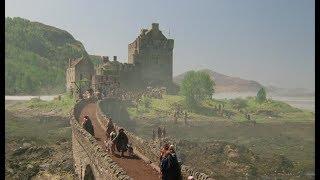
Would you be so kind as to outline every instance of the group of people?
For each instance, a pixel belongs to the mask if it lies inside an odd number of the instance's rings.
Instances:
[[[160,151],[160,164],[161,176],[162,180],[182,180],[181,167],[180,163],[177,157],[174,146],[167,143],[166,142]],[[107,128],[107,134],[106,133],[107,138],[105,142],[106,150],[114,154],[116,149],[121,153],[121,157],[124,157],[124,152],[128,151],[128,155],[131,156],[133,155],[133,150],[132,145],[129,141],[128,137],[125,132],[123,128],[119,128],[118,133],[116,133],[113,127],[110,123],[112,124],[112,120],[110,118],[110,122],[107,126],[110,128]],[[94,137],[94,129],[91,121],[88,115],[86,115],[82,124],[84,129],[89,132]],[[162,136],[164,128],[163,131],[159,126],[158,131],[159,138]],[[112,128],[113,129],[108,135],[108,129]],[[187,178],[191,180],[194,178],[191,176]]]
[[[158,139],[165,138],[166,136],[166,131],[165,127],[161,128],[162,127],[158,127],[157,131],[157,135]],[[154,129],[153,130],[152,134],[153,132],[153,140],[156,140],[156,133]]]
[[[131,157],[133,154],[133,150],[131,142],[130,144],[128,138],[123,128],[120,128],[117,133],[113,130],[112,129],[111,133],[106,135],[107,139],[105,142],[106,149],[113,154],[115,153],[115,149],[117,149],[117,151],[121,153],[121,157],[124,157],[124,152],[128,151],[128,155]],[[84,120],[82,124],[83,128],[88,132],[94,137],[95,135],[94,128],[91,120],[88,115],[84,115]],[[110,121],[112,124],[111,118]]]
[[[152,98],[162,99],[163,94],[166,92],[166,88],[164,87],[159,88],[157,87],[147,87],[147,89],[142,93],[146,96]]]
[[[121,153],[121,157],[124,157],[124,152],[128,151],[128,155],[131,157],[133,154],[133,150],[132,145],[133,144],[129,143],[127,135],[125,133],[123,128],[120,128],[117,135],[115,131],[112,131],[109,136],[105,142],[106,149],[113,154],[115,153],[115,149],[117,149],[117,151]]]
[[[166,143],[162,148],[160,152],[160,164],[161,176],[162,180],[182,180],[181,167],[181,166],[179,162],[173,145],[170,145]]]

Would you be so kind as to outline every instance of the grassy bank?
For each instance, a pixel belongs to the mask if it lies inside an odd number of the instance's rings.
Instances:
[[[147,139],[152,139],[152,130],[156,129],[160,126],[165,127],[169,136],[177,139],[195,142],[208,142],[216,140],[220,140],[244,146],[250,149],[256,154],[263,158],[267,158],[274,157],[275,154],[282,155],[293,161],[294,167],[292,172],[296,174],[308,172],[314,172],[314,159],[315,155],[314,146],[315,139],[314,134],[315,129],[314,122],[315,117],[313,112],[298,109],[279,101],[269,100],[263,103],[258,103],[252,98],[243,99],[246,104],[245,108],[236,109],[232,100],[219,100],[213,99],[202,102],[201,107],[191,112],[189,110],[188,125],[185,125],[182,117],[178,119],[177,125],[173,121],[173,108],[178,104],[183,110],[187,110],[183,97],[166,95],[161,99],[150,99],[150,103],[147,107],[142,103],[136,107],[128,107],[127,109],[130,116],[134,121],[123,121],[123,119],[114,119],[117,123],[134,130],[135,133]],[[231,112],[233,115],[229,118],[219,113],[217,108],[222,103],[224,112]],[[251,119],[255,119],[257,123],[254,127],[245,117],[245,113],[251,113]],[[204,164],[210,164],[214,163],[209,161]],[[210,165],[210,167],[205,167],[205,169],[214,167]],[[191,163],[192,159],[186,160]]]
[[[278,122],[286,122],[284,121],[293,122],[293,121],[298,122],[314,121],[314,113],[310,111],[298,109],[291,106],[283,102],[273,100],[269,100],[263,103],[259,103],[253,98],[240,99],[247,105],[243,108],[237,109],[233,100],[217,100],[215,99],[207,100],[201,103],[200,107],[192,111],[188,109],[185,103],[184,97],[180,96],[165,95],[162,99],[150,99],[150,107],[146,108],[143,104],[139,104],[138,108],[132,107],[128,108],[128,111],[131,117],[138,117],[142,115],[150,118],[163,117],[167,117],[172,114],[175,105],[179,105],[184,110],[189,111],[190,119],[195,120],[223,120],[230,121],[230,120],[238,122],[247,121],[245,114],[247,113],[251,114],[251,118],[259,122],[269,122],[273,121]],[[219,105],[222,105],[224,114],[228,113],[232,114],[230,118],[220,114],[218,109]]]
[[[56,100],[48,102],[34,99],[29,101],[12,104],[5,109],[5,163],[6,171],[5,173],[6,179],[73,179],[74,170],[73,165],[71,142],[71,130],[68,119],[66,116],[67,112],[72,108],[73,100],[63,97],[60,101]],[[58,107],[64,110],[59,111],[53,111]],[[51,112],[49,116],[43,114]]]

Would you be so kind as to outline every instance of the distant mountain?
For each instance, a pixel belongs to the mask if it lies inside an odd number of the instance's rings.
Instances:
[[[214,79],[216,85],[215,88],[215,92],[219,93],[220,92],[257,92],[260,88],[264,87],[261,84],[255,81],[242,79],[237,77],[233,77],[218,73],[208,69],[202,69],[204,70],[200,70],[208,73],[212,79]],[[175,83],[180,84],[184,78],[184,77],[187,72],[184,73],[174,77],[173,80]]]
[[[267,92],[271,94],[273,96],[279,96],[296,97],[313,97],[315,96],[315,92],[311,90],[304,88],[281,88],[274,86],[266,86],[266,88]]]
[[[89,56],[81,42],[74,39],[72,35],[66,31],[37,22],[32,22],[22,18],[17,17],[13,18],[7,17],[5,20],[5,93],[8,94],[48,94],[64,92],[65,88],[65,73],[69,58],[78,58],[82,56],[89,58]]]

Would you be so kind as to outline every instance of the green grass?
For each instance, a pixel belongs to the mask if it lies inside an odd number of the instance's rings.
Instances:
[[[42,117],[31,117],[27,118],[13,115],[10,111],[6,111],[5,118],[5,136],[7,140],[12,139],[22,139],[34,141],[38,144],[51,144],[61,139],[71,140],[71,129],[68,124],[68,121],[62,117],[58,116],[52,117],[46,122],[40,121],[45,119]]]
[[[210,119],[230,121],[231,120],[219,115],[218,115],[215,108],[220,104],[224,104],[224,111],[230,112],[234,114],[231,119],[234,121],[241,122],[248,121],[245,117],[245,113],[247,112],[251,114],[253,119],[257,121],[262,123],[266,122],[279,121],[292,121],[297,122],[314,121],[314,113],[306,110],[302,110],[291,106],[283,102],[271,100],[266,101],[268,102],[260,103],[256,102],[254,98],[246,98],[247,107],[242,109],[241,112],[236,109],[232,106],[231,100],[219,100],[213,99],[202,102],[200,107],[192,112],[190,112],[190,118],[197,120],[206,119],[204,120]],[[142,105],[139,105],[138,108],[132,107],[128,108],[128,111],[131,117],[136,117],[143,116],[151,118],[161,117],[165,117],[172,113],[172,105],[175,103],[179,104],[186,110],[187,110],[184,96],[164,95],[163,99],[151,99],[151,104],[150,108],[147,108]]]
[[[178,124],[173,123],[172,114],[169,114],[172,110],[171,106],[176,102],[185,108],[184,98],[180,96],[165,95],[162,99],[151,99],[151,105],[149,109],[139,105],[138,111],[135,107],[128,107],[129,116],[134,119],[134,127],[130,127],[135,133],[144,138],[151,139],[152,135],[152,130],[162,126],[166,127],[169,136],[178,139],[183,139],[198,142],[205,142],[211,140],[221,140],[246,146],[262,157],[269,157],[275,154],[283,154],[295,163],[295,172],[306,171],[314,172],[314,132],[315,128],[314,123],[315,117],[313,112],[298,109],[279,101],[270,100],[264,103],[258,103],[252,98],[245,99],[248,106],[241,112],[233,108],[232,104],[230,100],[219,100],[213,99],[202,102],[202,111],[199,110],[191,113],[189,118],[190,126],[185,126],[182,118],[178,118]],[[235,115],[228,119],[217,114],[208,112],[213,111],[218,104],[224,104],[224,110],[233,112]],[[252,114],[252,119],[257,121],[256,127],[251,126],[245,117],[245,112]],[[121,120],[114,119],[114,121],[121,124]]]
[[[142,104],[138,105],[138,108],[132,107],[128,108],[129,115],[132,117],[137,117],[141,115],[152,118],[158,117],[167,116],[170,111],[171,113],[171,107],[174,102],[183,103],[184,99],[184,98],[180,96],[169,95],[165,95],[164,94],[163,99],[158,99],[152,98],[150,108],[145,108]]]

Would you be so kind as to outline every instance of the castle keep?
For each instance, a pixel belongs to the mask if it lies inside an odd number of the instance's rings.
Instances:
[[[140,76],[140,79],[146,83],[152,85],[163,85],[167,82],[172,82],[173,53],[174,40],[166,38],[159,29],[159,23],[153,23],[151,30],[142,29],[140,35],[136,39],[136,40],[128,45],[128,63],[134,64]]]
[[[102,56],[100,64],[95,68],[96,73],[92,73],[94,70],[90,63],[87,69],[81,66],[86,64],[81,62],[78,69],[84,70],[85,72],[70,73],[76,69],[72,66],[69,66],[67,70],[67,89],[69,90],[73,88],[72,82],[77,79],[82,79],[81,74],[88,76],[93,90],[100,91],[107,88],[106,86],[116,81],[120,82],[120,86],[124,88],[143,88],[149,86],[157,87],[164,86],[170,88],[175,87],[172,81],[173,61],[173,54],[174,40],[166,38],[160,30],[158,23],[152,23],[151,29],[142,29],[139,36],[134,41],[128,45],[128,59],[127,63],[121,63],[117,60],[117,56],[113,56],[113,61],[109,60],[109,56]]]

